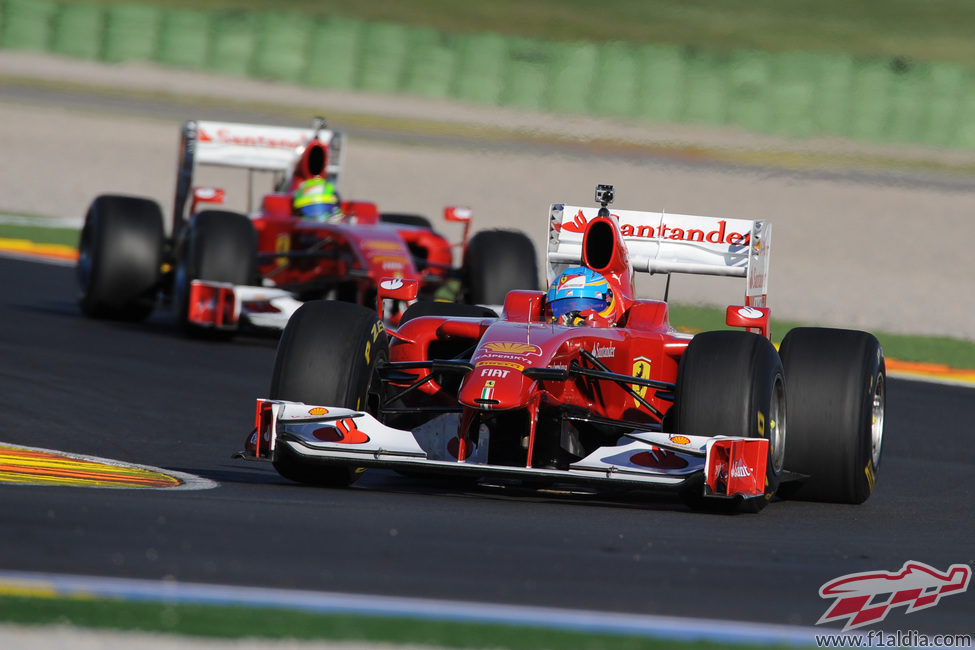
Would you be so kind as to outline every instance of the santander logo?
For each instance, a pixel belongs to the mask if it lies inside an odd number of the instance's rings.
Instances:
[[[657,227],[650,225],[642,224],[620,223],[621,234],[625,237],[643,239],[666,239],[676,241],[701,242],[716,244],[725,244],[737,246],[749,245],[751,234],[732,231],[728,231],[726,220],[718,220],[716,228],[708,231],[692,228],[671,227],[662,222]],[[554,225],[557,230],[580,234],[584,232],[589,220],[580,209],[574,216],[572,221]],[[610,214],[620,222],[619,215]]]
[[[215,133],[210,133],[201,126],[198,137],[201,142],[271,148],[276,149],[294,149],[303,145],[303,141],[290,138],[280,138],[268,137],[262,134],[256,134],[237,132],[225,127],[216,129]]]

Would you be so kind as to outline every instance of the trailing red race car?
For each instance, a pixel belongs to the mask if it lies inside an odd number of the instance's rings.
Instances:
[[[299,482],[337,486],[351,483],[363,467],[391,468],[402,472],[466,476],[476,480],[544,482],[674,490],[693,506],[758,510],[776,495],[844,503],[862,503],[873,491],[882,450],[886,368],[881,347],[871,333],[804,327],[788,332],[778,352],[769,339],[769,310],[766,306],[771,224],[767,222],[609,209],[613,188],[599,185],[596,208],[552,204],[549,223],[548,292],[518,290],[508,293],[501,318],[486,318],[464,306],[414,302],[395,329],[386,329],[379,314],[353,304],[307,303],[296,312],[282,335],[270,384],[270,399],[258,399],[255,424],[242,457],[271,460],[280,475]],[[667,302],[636,298],[633,273],[696,273],[746,278],[745,304],[727,307],[727,329],[688,335],[670,327]],[[416,295],[416,282],[384,280],[379,296],[409,301]]]
[[[374,307],[380,278],[391,277],[417,283],[422,297],[500,306],[509,290],[538,287],[534,246],[522,232],[488,229],[467,237],[471,222],[470,208],[448,207],[444,218],[463,224],[462,262],[453,266],[453,246],[421,215],[379,212],[374,202],[340,201],[334,188],[341,169],[343,135],[328,129],[320,118],[311,129],[190,120],[183,125],[171,233],[166,237],[160,204],[150,199],[115,195],[99,195],[89,207],[80,239],[78,269],[81,311],[91,317],[142,320],[160,303],[173,305],[180,321],[189,331],[232,333],[244,325],[281,330],[298,307],[309,299],[332,298]],[[219,188],[194,186],[199,165],[248,169],[250,188],[257,172],[272,175],[274,191],[262,196],[260,207],[245,214],[224,208],[225,192]],[[398,304],[388,314],[393,323],[399,318]]]

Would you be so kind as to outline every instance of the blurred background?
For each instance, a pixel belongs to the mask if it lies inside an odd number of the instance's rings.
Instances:
[[[0,128],[7,164],[0,186],[0,211],[56,217],[79,223],[90,200],[102,192],[121,192],[154,197],[168,210],[172,200],[179,125],[188,118],[307,125],[316,114],[350,135],[341,189],[347,197],[374,200],[385,211],[414,211],[437,217],[446,204],[471,205],[476,227],[516,227],[529,233],[543,255],[547,207],[554,202],[590,205],[595,183],[615,183],[620,208],[773,220],[775,230],[770,297],[775,315],[794,321],[975,340],[975,308],[968,296],[975,272],[967,262],[975,229],[970,218],[975,189],[975,6],[963,0],[902,1],[794,0],[605,1],[521,0],[457,3],[444,0],[376,1],[189,2],[0,0]],[[711,278],[675,278],[671,298],[678,303],[718,306],[740,300],[740,286]],[[233,198],[247,195],[228,178],[217,178]]]
[[[160,2],[130,0],[95,3],[72,0],[3,0],[0,45],[5,49],[41,51],[104,62],[148,61],[190,69],[298,83],[312,86],[459,99],[473,103],[566,113],[614,116],[662,122],[741,126],[751,131],[791,136],[838,135],[871,141],[916,143],[975,148],[975,46],[970,37],[975,7],[962,0],[851,2],[844,0],[696,0],[603,1],[513,0],[467,3],[432,0],[348,2],[325,0]]]

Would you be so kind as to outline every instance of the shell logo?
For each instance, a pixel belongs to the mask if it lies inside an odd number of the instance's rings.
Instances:
[[[669,441],[674,444],[683,445],[689,445],[691,442],[689,438],[685,436],[681,435],[674,435],[669,437]]]
[[[307,414],[314,416],[326,415],[330,412],[327,408],[321,407],[316,407],[309,410]]]
[[[540,347],[532,344],[511,342],[492,342],[485,344],[484,349],[492,352],[521,355],[532,354],[537,356],[541,356],[542,352]]]

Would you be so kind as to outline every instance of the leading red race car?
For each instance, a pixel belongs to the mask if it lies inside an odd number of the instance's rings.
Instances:
[[[230,335],[242,326],[280,330],[299,306],[309,299],[332,298],[374,307],[380,278],[393,277],[417,283],[422,297],[500,306],[509,290],[538,287],[534,245],[522,232],[488,229],[467,237],[471,222],[470,208],[447,207],[444,218],[464,224],[461,265],[453,266],[453,245],[433,230],[430,221],[421,215],[379,212],[374,202],[341,200],[336,213],[314,218],[303,217],[296,209],[295,192],[308,180],[332,187],[340,175],[344,138],[318,118],[312,129],[189,120],[182,128],[171,236],[165,236],[162,212],[156,200],[108,194],[97,197],[89,207],[80,239],[78,273],[81,289],[80,307],[87,316],[136,320],[145,319],[159,303],[175,306],[179,321],[191,332],[218,332]],[[247,169],[251,187],[256,173],[271,173],[274,190],[261,198],[260,207],[245,214],[225,208],[223,189],[194,185],[200,165]],[[399,315],[395,304],[389,319],[395,323]]]
[[[691,505],[761,509],[774,495],[861,504],[873,491],[882,450],[886,367],[879,342],[868,332],[800,327],[787,333],[778,352],[769,339],[769,310],[766,305],[771,224],[767,222],[609,209],[613,188],[599,185],[595,197],[602,207],[550,206],[547,292],[518,290],[508,293],[500,319],[462,312],[465,306],[418,302],[407,309],[397,329],[386,329],[379,314],[352,304],[309,302],[296,312],[282,335],[270,384],[270,399],[258,399],[254,426],[242,456],[272,461],[280,475],[301,483],[349,485],[364,467],[391,468],[402,472],[465,476],[475,480],[561,483],[674,490]],[[666,302],[635,297],[633,273],[698,273],[746,278],[745,304],[727,307],[727,329],[688,335],[670,327]],[[416,283],[391,279],[382,283],[379,295],[408,301],[416,295]]]

